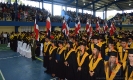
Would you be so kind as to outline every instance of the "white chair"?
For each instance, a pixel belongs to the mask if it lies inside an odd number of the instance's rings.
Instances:
[[[24,56],[26,55],[26,52],[29,48],[29,46],[28,44],[25,48],[25,50],[24,48],[22,52],[21,50],[22,56]]]
[[[25,53],[25,57],[30,58],[31,58],[31,46],[29,46]]]
[[[41,43],[40,55],[41,56],[43,56],[43,51],[42,53],[43,47],[43,43]]]
[[[7,47],[10,47],[10,43],[8,43]]]
[[[18,43],[17,48],[17,53],[19,51],[20,43],[20,41],[18,41],[17,45]]]
[[[21,40],[20,43],[18,47],[18,51],[16,51],[20,53],[20,49],[23,45],[23,42]]]
[[[23,52],[26,48],[27,47],[27,43],[23,43],[23,45],[24,46],[20,47],[20,52],[19,52],[23,57]]]

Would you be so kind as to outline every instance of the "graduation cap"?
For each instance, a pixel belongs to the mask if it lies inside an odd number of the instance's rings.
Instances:
[[[108,44],[114,44],[114,43],[113,39],[109,39],[108,42]]]
[[[114,51],[110,52],[108,52],[108,56],[111,57],[109,56],[113,56],[117,57],[118,53]]]
[[[70,46],[70,48],[73,48],[73,43],[69,41],[68,43]]]
[[[127,42],[127,40],[128,39],[124,38],[119,39],[123,42]]]
[[[92,37],[94,38],[92,39],[98,39],[100,38],[96,35]]]
[[[95,48],[100,51],[101,49],[98,45],[94,44],[94,48]]]
[[[50,39],[50,36],[46,36],[47,39]]]
[[[128,50],[128,54],[133,54],[133,48],[129,48],[131,49],[126,49]]]
[[[128,40],[129,38],[133,39],[133,36],[129,35],[131,36],[128,36]]]
[[[58,44],[63,44],[63,41],[62,40],[58,40]]]
[[[81,40],[80,45],[86,46],[86,44],[83,40],[82,42]]]

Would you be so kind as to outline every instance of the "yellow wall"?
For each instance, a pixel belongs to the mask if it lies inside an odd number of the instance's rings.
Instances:
[[[0,34],[3,30],[3,32],[10,32],[8,33],[15,31],[15,27],[13,26],[0,26]]]

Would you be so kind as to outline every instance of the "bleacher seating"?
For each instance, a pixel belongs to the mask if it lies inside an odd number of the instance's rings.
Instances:
[[[129,25],[133,24],[133,12],[129,13],[121,13],[123,14],[118,13],[111,19],[109,20],[114,20],[116,24],[120,24],[120,23],[124,24]]]

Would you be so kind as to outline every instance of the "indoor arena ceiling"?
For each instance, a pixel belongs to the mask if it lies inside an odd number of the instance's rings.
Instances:
[[[133,0],[78,0],[78,8],[83,9],[89,10],[93,10],[93,4],[95,4],[95,10],[100,11],[104,11],[106,6],[107,8],[107,10],[129,10],[133,9]],[[71,7],[76,7],[77,1],[75,0],[44,0],[44,2],[50,3],[54,2],[52,3],[57,4],[68,6]],[[31,0],[33,1],[37,1],[41,2],[43,0]]]

